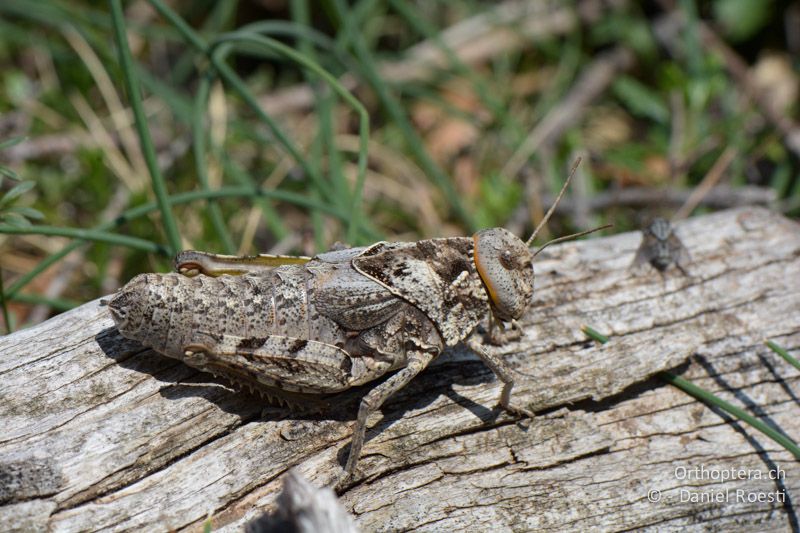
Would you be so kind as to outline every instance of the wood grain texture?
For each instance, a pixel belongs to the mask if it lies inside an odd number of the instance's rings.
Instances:
[[[800,373],[762,344],[768,337],[797,355],[800,344],[800,226],[769,211],[744,207],[679,223],[676,231],[692,255],[688,278],[672,267],[663,277],[654,268],[634,273],[629,267],[642,235],[637,232],[550,247],[537,258],[535,304],[522,322],[524,337],[497,350],[522,376],[511,398],[540,414],[533,420],[517,420],[496,408],[501,386],[475,355],[462,348],[446,352],[373,417],[356,479],[339,497],[363,531],[585,530],[590,527],[617,530],[646,527],[736,530],[798,529],[794,502],[800,500],[800,467],[795,459],[773,441],[665,384],[656,374],[670,369],[797,437],[800,433]],[[93,301],[28,330],[0,338],[0,523],[12,530],[199,530],[210,514],[215,530],[236,531],[274,505],[285,471],[294,466],[315,485],[329,483],[341,472],[361,390],[344,397],[338,411],[309,417],[292,414],[183,365],[119,337],[105,308]],[[601,347],[579,329],[585,323],[612,338]],[[733,466],[763,479],[718,479]],[[727,501],[681,501],[681,495],[721,499],[727,489]],[[647,501],[650,490],[660,490],[660,502]],[[778,468],[783,479],[767,479]]]

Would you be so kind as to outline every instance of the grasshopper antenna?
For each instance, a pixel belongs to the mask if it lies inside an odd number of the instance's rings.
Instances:
[[[557,238],[550,241],[541,246],[537,251],[533,253],[532,257],[534,257],[540,253],[544,249],[548,246],[556,243],[575,238],[582,236],[604,229],[608,228],[613,227],[613,224],[607,224],[596,228],[581,232]]]
[[[567,179],[553,204],[535,229],[533,233],[526,242],[526,246],[530,247],[533,241],[542,227],[545,225],[555,210],[566,190],[581,161],[581,157],[578,157],[573,166]],[[568,237],[574,237],[579,235],[577,234]],[[551,241],[552,243],[557,241]]]

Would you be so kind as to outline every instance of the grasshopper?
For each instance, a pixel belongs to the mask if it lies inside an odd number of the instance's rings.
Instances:
[[[107,305],[120,333],[167,356],[258,391],[269,398],[290,404],[314,402],[397,371],[361,398],[345,470],[352,477],[363,445],[368,417],[443,351],[464,341],[503,382],[499,405],[510,412],[533,417],[527,409],[511,405],[510,396],[515,381],[511,371],[502,360],[485,349],[475,329],[488,315],[490,337],[502,341],[501,323],[515,322],[531,304],[534,278],[533,259],[529,246],[553,212],[571,179],[571,173],[553,205],[526,243],[504,228],[485,229],[469,237],[431,239],[414,242],[379,242],[370,246],[333,250],[310,257],[269,256],[233,257],[193,251],[179,253],[173,274],[139,274],[117,292]],[[549,244],[585,234],[589,231],[549,241],[537,253]]]

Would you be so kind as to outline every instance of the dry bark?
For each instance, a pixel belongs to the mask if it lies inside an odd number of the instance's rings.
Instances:
[[[538,257],[535,304],[522,322],[524,337],[499,349],[522,377],[512,399],[539,412],[533,420],[518,420],[496,408],[500,385],[477,357],[462,348],[445,353],[373,418],[356,479],[339,496],[362,531],[585,529],[621,530],[646,527],[736,530],[798,529],[793,502],[800,497],[800,468],[791,454],[763,435],[660,381],[657,372],[670,369],[793,435],[800,434],[800,373],[762,344],[766,337],[796,353],[800,343],[800,226],[764,209],[744,208],[688,220],[676,228],[692,256],[687,277],[672,267],[662,276],[653,269],[633,273],[629,267],[641,235],[631,233],[550,247]],[[0,523],[11,530],[200,530],[209,515],[215,530],[235,531],[273,506],[285,472],[293,466],[315,485],[327,484],[341,473],[360,390],[345,398],[339,410],[319,416],[299,416],[275,407],[264,409],[264,402],[118,336],[105,309],[96,300],[30,329],[0,339]],[[580,332],[584,323],[612,337],[600,346]],[[764,479],[715,479],[734,466]],[[728,501],[681,501],[681,495],[726,495]],[[660,502],[647,501],[651,490],[660,490]],[[746,501],[777,494],[780,501]],[[779,468],[783,479],[766,478]]]

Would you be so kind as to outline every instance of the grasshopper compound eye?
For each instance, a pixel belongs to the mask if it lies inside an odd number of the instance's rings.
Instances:
[[[534,273],[532,263],[532,255],[527,245],[511,232],[502,228],[494,228],[478,232],[473,236],[474,246],[474,262],[489,296],[495,316],[501,320],[508,321],[519,318],[527,308],[533,293]]]

